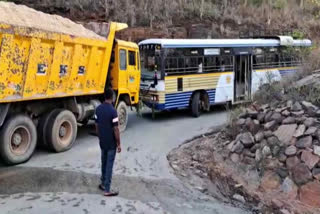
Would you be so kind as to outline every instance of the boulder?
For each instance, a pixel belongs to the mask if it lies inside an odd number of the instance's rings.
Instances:
[[[250,151],[254,153],[255,152],[257,152],[255,151],[261,148],[261,144],[257,144],[259,143],[255,144],[250,148]]]
[[[286,110],[281,113],[281,114],[286,117],[290,116],[291,113],[287,110]]]
[[[232,162],[237,163],[239,163],[240,159],[240,158],[239,154],[233,153],[232,153],[230,157],[230,160],[231,158]]]
[[[312,110],[310,111],[317,112],[318,111],[318,107],[309,102],[305,101],[304,101],[300,104],[302,104],[303,108],[309,111]]]
[[[286,104],[287,107],[291,109],[293,105],[293,101],[292,100],[288,100]]]
[[[264,175],[261,180],[260,186],[265,192],[269,192],[275,190],[279,188],[281,184],[281,179],[275,172],[271,171],[267,171]]]
[[[237,201],[244,203],[246,203],[246,201],[244,197],[238,194],[235,194],[235,196],[234,194],[232,198]]]
[[[249,107],[247,110],[247,116],[253,118],[251,119],[256,119],[258,115],[258,111],[250,109]]]
[[[239,126],[243,126],[245,124],[246,120],[247,119],[241,118],[237,120],[236,125]]]
[[[281,125],[274,133],[275,136],[279,139],[282,144],[289,145],[291,140],[296,132],[297,126],[296,124],[291,124],[289,125]]]
[[[302,109],[301,111],[291,112],[292,115],[298,117],[300,117],[304,115],[304,111]],[[297,119],[298,119],[298,118],[297,117]]]
[[[242,133],[237,136],[237,139],[245,146],[243,147],[249,148],[253,146],[254,144],[254,138],[250,132],[244,132],[246,133]]]
[[[268,145],[273,146],[278,145],[282,144],[281,143],[277,137],[276,136],[272,136],[267,139]]]
[[[308,118],[304,121],[304,125],[307,127],[310,127],[314,125],[315,123],[315,119],[313,118]]]
[[[320,181],[320,168],[314,168],[312,171],[313,177],[318,180]]]
[[[270,122],[271,120],[272,114],[273,116],[273,111],[268,111],[270,112],[266,113],[264,120],[266,122]]]
[[[312,152],[311,152],[304,150],[301,155],[301,160],[307,165],[310,170],[312,170],[317,163],[319,162],[320,158],[316,155],[312,154]]]
[[[272,130],[276,127],[277,123],[277,122],[273,120],[273,121],[268,122],[265,124],[264,125],[264,129],[267,130]]]
[[[260,149],[257,149],[255,153],[255,161],[258,163],[263,159],[262,152]]]
[[[272,150],[272,155],[274,156],[278,156],[280,152],[281,149],[280,146],[276,145],[274,146],[273,146],[271,150]]]
[[[262,112],[260,112],[257,117],[257,120],[261,123],[265,122],[264,121],[264,117],[265,119],[266,114]]]
[[[319,141],[320,139],[320,129],[318,129],[315,134],[315,136]]]
[[[315,135],[317,131],[317,127],[312,126],[310,127],[306,130],[304,134],[307,135]]]
[[[261,142],[264,138],[264,132],[261,131],[257,133],[254,137],[255,141],[257,142]]]
[[[249,150],[248,149],[244,149],[243,154],[243,155],[251,158],[255,158],[255,153],[253,153]]]
[[[297,153],[297,149],[294,145],[290,145],[292,146],[287,147],[285,151],[285,154],[288,156],[293,156]]]
[[[243,149],[244,149],[244,145],[239,141],[237,141],[233,146],[231,150],[231,152],[239,154],[242,153]]]
[[[302,110],[302,107],[300,103],[296,101],[291,107],[291,111],[297,112]]]
[[[314,145],[313,149],[313,153],[319,157],[320,157],[320,146]]]
[[[289,170],[290,170],[297,166],[297,165],[301,163],[298,157],[296,156],[292,156],[294,157],[290,157],[286,159],[286,165]]]
[[[281,113],[276,112],[272,114],[274,115],[271,116],[271,120],[273,120],[277,122],[277,123],[281,123],[283,119]]]
[[[302,186],[300,189],[300,193],[299,197],[301,202],[307,205],[311,206],[315,208],[320,208],[320,184],[318,181],[314,181]]]
[[[274,135],[272,131],[268,130],[269,131],[264,131],[264,134],[265,138],[268,138]]]
[[[299,139],[298,140],[296,143],[296,147],[300,149],[310,148],[312,145],[312,137],[310,136],[306,136],[304,137],[303,137]]]
[[[286,198],[292,199],[296,199],[298,194],[298,188],[296,184],[288,177],[287,176],[281,185],[280,189],[282,192],[283,193],[288,197]]]
[[[302,163],[301,163],[297,165],[292,169],[292,174],[293,180],[294,180],[296,184],[301,185],[305,184],[312,180],[313,176],[308,167],[308,166]]]
[[[306,128],[306,126],[304,125],[299,125],[298,129],[296,130],[293,136],[298,138],[299,137],[303,136],[305,132]]]
[[[230,142],[227,146],[227,149],[230,151],[232,151],[233,146],[235,145],[236,141],[234,141]]]
[[[278,175],[283,179],[285,179],[289,174],[288,170],[284,167],[279,167],[281,168],[278,168],[275,170]]]
[[[262,154],[263,158],[268,157],[270,154],[271,156],[271,150],[269,146],[264,146],[262,150]]]
[[[282,122],[282,124],[294,124],[295,122],[295,118],[293,117],[289,117],[285,118]]]
[[[287,157],[283,152],[280,152],[279,157],[278,156],[279,161],[284,163],[285,161],[286,163]]]

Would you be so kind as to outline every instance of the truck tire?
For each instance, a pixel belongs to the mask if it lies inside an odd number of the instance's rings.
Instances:
[[[193,96],[192,95],[191,106],[190,105],[191,109],[192,116],[197,118],[198,117],[201,115],[201,107],[200,92],[195,92]]]
[[[46,136],[46,141],[49,148],[50,149],[55,152],[60,153],[58,152],[63,152],[69,150],[73,145],[76,139],[77,133],[77,123],[76,119],[74,115],[71,111],[67,110],[60,109],[53,112],[48,121],[48,124],[45,132]]]
[[[128,108],[125,102],[124,101],[120,101],[117,107],[117,112],[119,120],[119,128],[120,132],[124,132],[127,126],[128,120]]]
[[[40,146],[42,148],[48,148],[48,145],[46,136],[47,136],[46,132],[48,129],[48,123],[50,118],[59,111],[62,111],[59,109],[55,109],[45,114],[41,117],[39,121],[37,131],[38,129],[38,146]]]
[[[6,121],[1,130],[0,135],[0,155],[6,164],[11,165],[19,164],[28,161],[31,157],[35,150],[37,143],[37,130],[35,125],[32,120],[28,116],[19,114],[11,117]]]

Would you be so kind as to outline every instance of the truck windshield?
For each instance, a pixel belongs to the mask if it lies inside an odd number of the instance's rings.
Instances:
[[[141,47],[140,45],[141,63],[141,73],[142,79],[145,79],[152,80],[155,78],[155,74],[157,74],[158,79],[161,79],[161,53],[160,49],[157,48],[157,45],[142,45]]]

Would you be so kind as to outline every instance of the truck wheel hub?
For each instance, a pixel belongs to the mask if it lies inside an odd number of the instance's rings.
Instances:
[[[19,146],[20,145],[22,141],[22,137],[20,133],[15,133],[13,134],[13,138],[12,142],[15,146]]]
[[[64,137],[65,136],[67,131],[65,127],[62,125],[59,130],[59,135],[60,137]]]

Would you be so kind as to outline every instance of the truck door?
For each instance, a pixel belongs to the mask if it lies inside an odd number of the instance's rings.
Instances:
[[[133,93],[137,92],[137,87],[139,87],[139,76],[138,67],[137,54],[136,50],[132,49],[129,49],[128,52],[128,70],[127,68],[128,76],[128,83],[127,83],[129,91],[131,92],[131,96],[135,95]]]

